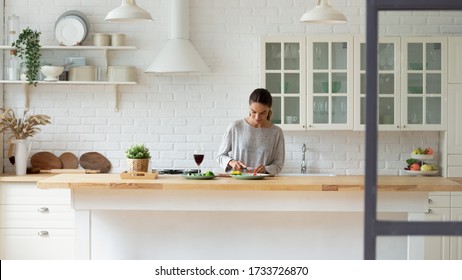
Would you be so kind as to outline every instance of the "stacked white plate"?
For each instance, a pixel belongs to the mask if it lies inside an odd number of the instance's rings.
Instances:
[[[89,32],[90,24],[87,17],[82,12],[75,10],[70,10],[61,15],[58,19],[55,24],[55,36],[58,41],[61,45],[70,46],[81,45],[86,38]]]

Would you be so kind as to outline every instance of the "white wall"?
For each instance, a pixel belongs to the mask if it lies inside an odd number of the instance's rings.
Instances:
[[[30,108],[35,113],[46,113],[52,117],[53,124],[44,127],[41,133],[35,137],[32,152],[51,151],[58,156],[67,150],[79,155],[89,151],[99,151],[111,160],[114,173],[125,170],[124,150],[133,143],[146,143],[153,152],[153,167],[193,168],[192,151],[200,148],[206,152],[204,167],[219,170],[214,156],[226,126],[233,120],[247,115],[247,98],[251,91],[259,85],[259,40],[260,36],[330,34],[364,34],[365,0],[333,0],[333,5],[346,13],[350,23],[343,25],[308,25],[300,23],[299,19],[306,8],[313,6],[315,1],[297,0],[190,0],[190,38],[213,72],[199,75],[145,74],[143,70],[150,64],[168,36],[169,0],[137,0],[138,5],[148,10],[156,20],[149,23],[128,24],[108,23],[103,20],[108,11],[120,5],[121,0],[40,0],[5,0],[5,15],[17,14],[21,21],[21,28],[29,27],[42,32],[42,45],[56,45],[53,32],[56,19],[65,11],[74,9],[84,11],[91,23],[91,33],[123,32],[127,34],[127,44],[138,46],[136,51],[110,52],[111,65],[135,65],[138,69],[139,84],[134,86],[120,86],[120,111],[114,112],[115,99],[112,86],[83,86],[41,85],[30,90]],[[286,159],[285,172],[298,172],[301,161],[301,145],[306,142],[309,150],[307,154],[309,172],[329,172],[341,175],[362,174],[364,166],[364,133],[360,132],[286,132]],[[458,12],[386,12],[379,22],[387,24],[379,29],[382,35],[427,34],[456,34],[462,30],[462,14]],[[398,174],[413,147],[430,146],[438,149],[440,135],[436,132],[380,132],[379,155],[380,174]],[[79,52],[46,51],[42,62],[60,63],[65,56],[87,56],[88,62],[101,65],[101,51]],[[4,105],[21,110],[24,106],[23,87],[19,85],[4,85]],[[4,156],[4,172],[14,171],[11,165]],[[91,34],[83,44],[92,45]],[[4,135],[5,144],[10,135]]]

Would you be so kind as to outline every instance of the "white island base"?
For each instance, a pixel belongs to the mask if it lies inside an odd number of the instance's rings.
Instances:
[[[343,192],[329,191],[260,191],[166,190],[73,188],[72,193],[73,206],[76,212],[76,258],[81,259],[151,259],[282,259],[317,259],[324,260],[339,259],[363,259],[363,227],[364,193],[360,191]],[[428,192],[401,192],[380,192],[378,206],[381,218],[406,220],[424,215],[427,210]],[[378,237],[377,259],[423,259],[423,239],[418,237]]]

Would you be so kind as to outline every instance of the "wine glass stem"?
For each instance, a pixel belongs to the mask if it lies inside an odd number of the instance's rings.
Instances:
[[[198,173],[201,174],[201,172],[200,163],[198,166]]]

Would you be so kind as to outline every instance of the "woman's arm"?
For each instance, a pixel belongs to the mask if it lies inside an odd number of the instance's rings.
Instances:
[[[285,160],[285,141],[284,136],[282,130],[279,133],[277,143],[275,147],[274,148],[274,159],[272,163],[266,166],[265,165],[266,172],[270,174],[277,175],[282,170]]]
[[[231,128],[229,126],[226,130],[225,134],[223,136],[222,141],[220,145],[216,159],[219,164],[225,171],[226,172],[230,170],[232,166],[229,166],[229,162],[233,159],[229,156],[229,152],[231,151],[232,142],[231,131],[230,133]]]

